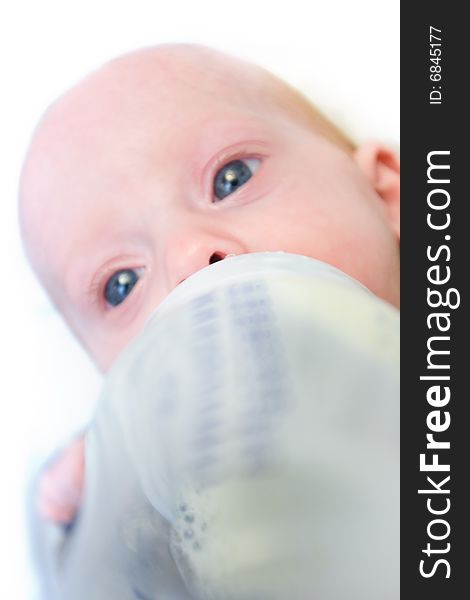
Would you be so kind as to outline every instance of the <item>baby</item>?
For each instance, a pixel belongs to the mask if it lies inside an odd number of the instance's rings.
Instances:
[[[355,146],[297,92],[261,68],[206,48],[189,45],[167,45],[139,51],[112,61],[81,82],[48,110],[33,138],[23,170],[20,188],[20,218],[27,252],[33,266],[58,309],[101,370],[105,373],[121,350],[139,332],[150,313],[173,288],[196,271],[231,254],[278,250],[310,256],[331,264],[363,283],[376,295],[394,305],[399,305],[399,164],[395,154],[375,141]],[[70,523],[79,507],[84,474],[83,438],[78,438],[47,470],[40,483],[38,506],[42,516],[59,523]]]

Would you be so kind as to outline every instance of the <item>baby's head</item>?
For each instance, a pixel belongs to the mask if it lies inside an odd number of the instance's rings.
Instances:
[[[47,112],[35,134],[23,169],[20,191],[20,217],[29,258],[59,310],[103,371],[140,329],[150,313],[176,285],[196,271],[230,254],[281,250],[317,258],[338,267],[390,303],[399,305],[399,168],[393,153],[372,141],[355,148],[346,137],[292,89],[258,67],[205,48],[186,45],[168,45],[136,52],[107,64],[58,100]]]

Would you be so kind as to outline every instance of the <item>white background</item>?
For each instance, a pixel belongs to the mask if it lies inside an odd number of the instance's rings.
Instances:
[[[58,95],[99,64],[126,51],[161,42],[197,42],[219,48],[262,64],[305,92],[358,142],[368,137],[380,138],[397,149],[399,128],[399,0],[288,0],[281,2],[246,0],[166,0],[80,0],[16,0],[0,12],[0,247],[3,260],[0,269],[1,294],[0,327],[0,472],[2,476],[0,514],[0,595],[11,600],[34,598],[34,583],[28,559],[24,518],[24,487],[30,472],[55,448],[89,420],[101,381],[90,361],[69,334],[31,274],[22,253],[17,224],[16,201],[19,172],[31,132],[44,109]]]

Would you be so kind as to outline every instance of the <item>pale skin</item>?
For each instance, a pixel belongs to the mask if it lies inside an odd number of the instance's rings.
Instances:
[[[279,250],[310,256],[331,264],[360,281],[377,296],[399,307],[399,161],[392,151],[376,142],[367,142],[353,149],[346,148],[321,122],[309,127],[280,87],[273,86],[268,76],[257,67],[205,48],[177,45],[143,50],[117,60],[96,71],[53,105],[36,131],[23,170],[20,191],[20,214],[25,243],[31,262],[61,313],[102,371],[106,372],[119,352],[138,333],[152,310],[185,278],[226,255]],[[63,524],[72,520],[79,506],[84,477],[83,439],[77,439],[41,477],[38,501],[39,512],[46,518]],[[239,174],[240,160],[252,175],[222,199],[215,194],[214,179],[223,171],[226,183]],[[133,287],[121,285],[118,305],[108,302],[111,277],[133,278]]]

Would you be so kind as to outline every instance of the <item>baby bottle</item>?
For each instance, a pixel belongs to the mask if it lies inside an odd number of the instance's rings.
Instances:
[[[339,270],[311,258],[283,253],[257,253],[226,258],[194,274],[177,287],[155,311],[141,332],[123,352],[109,373],[93,424],[87,435],[85,499],[73,531],[49,544],[47,600],[191,600],[386,600],[399,598],[399,437],[398,368],[399,312]]]

